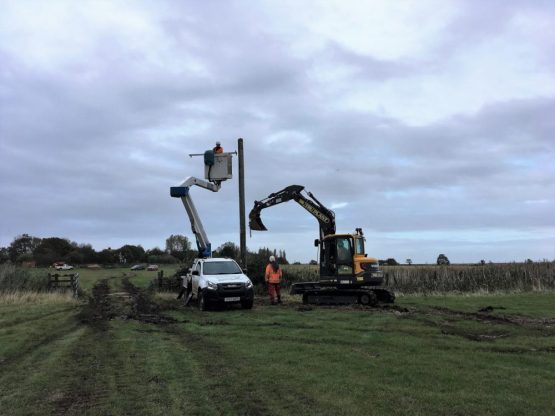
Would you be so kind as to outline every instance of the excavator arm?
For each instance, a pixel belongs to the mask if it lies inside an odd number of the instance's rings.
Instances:
[[[304,187],[299,185],[291,185],[281,190],[271,194],[266,198],[260,201],[255,201],[254,206],[249,214],[249,226],[251,230],[260,231],[266,231],[267,229],[261,221],[260,214],[263,209],[288,201],[294,200],[311,214],[318,220],[320,227],[320,238],[330,234],[335,234],[336,228],[334,212],[330,210],[317,200],[311,192],[305,191],[308,196],[303,195]]]

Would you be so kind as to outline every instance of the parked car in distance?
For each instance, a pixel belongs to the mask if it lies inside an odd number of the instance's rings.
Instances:
[[[158,265],[149,265],[147,268],[148,271],[157,271],[159,267]]]
[[[54,265],[55,269],[60,271],[67,270],[72,270],[74,267],[70,265],[63,263],[55,263]]]
[[[143,264],[135,264],[137,265],[133,265],[130,269],[131,270],[143,270],[147,267]]]

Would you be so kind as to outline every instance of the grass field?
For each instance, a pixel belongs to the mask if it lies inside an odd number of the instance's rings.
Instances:
[[[153,294],[145,290],[157,273],[116,269],[80,272],[82,285],[90,302],[56,294],[13,294],[0,300],[0,415],[162,415],[185,414],[276,415],[303,414],[326,415],[428,415],[432,414],[465,415],[553,415],[553,391],[555,376],[555,292],[457,296],[401,296],[394,307],[372,308],[357,306],[331,307],[302,305],[297,298],[287,296],[284,306],[269,306],[265,299],[258,298],[252,311],[233,309],[201,313],[193,306],[183,307],[172,294]]]

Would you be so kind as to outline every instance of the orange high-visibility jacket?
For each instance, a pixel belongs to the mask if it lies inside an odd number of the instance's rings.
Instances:
[[[280,267],[277,271],[274,271],[274,270],[271,264],[266,265],[265,274],[265,280],[269,283],[275,284],[280,283],[280,281],[282,277],[282,271]]]

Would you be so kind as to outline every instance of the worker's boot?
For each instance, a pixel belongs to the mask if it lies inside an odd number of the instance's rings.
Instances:
[[[282,297],[278,296],[277,301],[278,304],[281,304],[282,303],[281,298]]]

